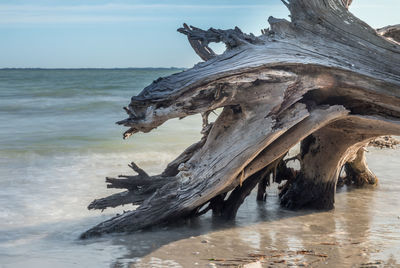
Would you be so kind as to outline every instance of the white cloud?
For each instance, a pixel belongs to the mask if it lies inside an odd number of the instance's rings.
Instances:
[[[40,23],[38,24],[61,23],[97,23],[104,22],[102,23],[113,22],[123,22],[146,21],[160,21],[167,20],[167,18],[154,17],[124,16],[103,16],[99,15],[95,16],[85,15],[63,15],[59,16],[53,15],[40,15],[36,16],[0,16],[0,25],[19,24]]]
[[[118,11],[133,10],[162,8],[175,9],[223,9],[264,8],[270,7],[266,5],[210,5],[188,5],[166,4],[110,4],[103,4],[101,5],[82,5],[60,6],[48,6],[26,5],[0,5],[0,13],[7,12],[76,12],[99,11]]]
[[[82,5],[60,6],[23,5],[0,5],[0,24],[3,25],[17,24],[36,23],[85,23],[108,22],[141,21],[166,20],[167,18],[144,16],[138,12],[151,11],[158,9],[163,10],[171,10],[186,9],[190,10],[211,9],[215,10],[222,9],[233,9],[266,8],[268,6],[256,5],[192,5],[160,4],[104,4],[100,5]]]

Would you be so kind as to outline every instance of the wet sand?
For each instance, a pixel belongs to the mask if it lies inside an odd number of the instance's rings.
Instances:
[[[114,263],[114,267],[129,263],[131,267],[234,267],[260,260],[263,267],[400,267],[400,187],[394,183],[398,180],[400,159],[398,151],[370,149],[374,151],[368,155],[370,165],[381,180],[379,186],[360,189],[346,187],[339,189],[336,198],[336,209],[328,212],[306,211],[296,212],[285,210],[279,207],[276,188],[269,190],[267,203],[257,203],[253,194],[240,209],[236,222],[229,224],[213,221],[209,215],[201,219],[189,223],[185,226],[167,228],[120,238],[127,249],[132,251]],[[137,244],[147,236],[154,242],[142,246],[148,247],[148,253],[138,259]]]
[[[263,267],[400,267],[400,187],[399,183],[400,165],[400,150],[383,150],[371,149],[367,159],[371,168],[380,179],[379,186],[360,189],[344,187],[337,192],[335,210],[326,212],[310,211],[289,211],[279,207],[276,185],[268,190],[268,197],[266,203],[256,203],[254,195],[250,196],[239,210],[237,219],[230,223],[215,221],[209,214],[186,223],[129,234],[114,234],[82,241],[78,239],[81,232],[110,217],[119,210],[107,211],[99,216],[49,221],[43,218],[44,223],[6,228],[0,231],[0,268],[19,267],[201,267],[239,267],[244,264],[260,260]],[[97,188],[104,187],[101,180]]]

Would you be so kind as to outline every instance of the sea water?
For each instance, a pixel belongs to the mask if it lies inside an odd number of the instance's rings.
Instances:
[[[247,258],[252,254],[265,255],[263,265],[283,266],[314,262],[313,267],[345,267],[353,265],[368,265],[398,267],[400,260],[400,150],[384,150],[370,149],[368,156],[369,165],[380,179],[379,187],[363,189],[340,189],[336,199],[336,209],[328,212],[308,211],[292,212],[279,208],[276,187],[271,188],[266,203],[257,203],[252,195],[240,209],[236,221],[229,223],[214,222],[208,215],[184,225],[159,228],[127,235],[109,235],[99,238],[82,241],[77,238],[83,231],[129,207],[101,211],[89,211],[85,208],[93,200],[119,191],[106,189],[104,177],[133,173],[127,166],[132,160],[152,175],[158,173],[183,150],[200,138],[201,118],[197,116],[172,120],[148,134],[138,134],[127,140],[122,140],[122,134],[126,129],[114,123],[127,117],[122,107],[128,105],[131,96],[138,94],[143,88],[159,77],[182,71],[178,69],[143,69],[15,70],[0,70],[0,267],[187,267],[224,264],[222,260]],[[316,254],[302,254],[308,250]]]

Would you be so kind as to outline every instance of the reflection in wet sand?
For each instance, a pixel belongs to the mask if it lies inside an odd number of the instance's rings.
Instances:
[[[255,203],[255,196],[251,196],[241,208],[235,222],[227,224],[212,220],[209,215],[181,226],[171,227],[124,236],[123,241],[115,237],[113,243],[126,246],[129,253],[115,262],[114,266],[130,264],[131,267],[202,267],[235,266],[260,259],[263,266],[283,267],[292,266],[335,267],[400,267],[400,188],[396,185],[397,175],[393,170],[399,169],[400,152],[390,151],[375,151],[369,157],[370,166],[381,179],[380,184],[377,188],[345,188],[339,190],[336,199],[336,210],[327,212],[305,211],[290,211],[281,209],[278,204],[277,189],[269,189],[267,203]],[[385,165],[380,161],[385,154]]]
[[[116,211],[106,211],[104,215],[92,217],[73,217],[67,213],[62,219],[52,219],[50,214],[37,214],[43,220],[40,224],[14,225],[10,224],[0,229],[0,267],[58,267],[210,267],[233,267],[261,259],[262,266],[283,267],[293,266],[324,267],[400,267],[400,187],[398,174],[400,174],[400,150],[371,150],[368,161],[371,168],[380,179],[379,186],[375,188],[353,189],[341,188],[336,197],[336,209],[328,212],[306,211],[291,211],[280,208],[278,202],[278,192],[276,188],[269,189],[267,203],[257,203],[254,196],[250,196],[240,209],[236,221],[228,223],[214,219],[209,215],[173,226],[129,234],[116,234],[83,241],[77,239],[80,233],[91,226],[110,217]],[[70,206],[64,206],[62,212],[73,211],[75,207],[82,207],[92,198],[85,195],[89,187],[104,189],[103,181],[98,182],[87,180],[87,187],[82,190],[82,195],[73,187],[74,194],[82,196],[77,205],[68,199]],[[96,172],[100,172],[100,165],[95,164]],[[85,212],[77,209],[76,214]],[[99,163],[105,162],[100,158]]]

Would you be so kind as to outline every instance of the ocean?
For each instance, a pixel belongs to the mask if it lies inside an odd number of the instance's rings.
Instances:
[[[128,207],[99,211],[89,211],[85,208],[93,200],[119,191],[106,188],[104,177],[133,173],[127,166],[132,160],[151,174],[157,174],[182,151],[200,138],[201,116],[193,116],[180,120],[172,120],[150,133],[136,135],[127,140],[122,140],[122,133],[127,129],[114,123],[127,117],[122,107],[128,105],[130,98],[159,77],[182,71],[181,69],[6,69],[0,70],[0,267],[202,267],[222,264],[222,259],[247,258],[252,254],[268,254],[276,250],[286,262],[274,262],[276,266],[299,262],[315,262],[314,267],[330,267],[367,264],[400,267],[400,150],[380,150],[371,148],[368,155],[369,165],[381,181],[376,188],[354,189],[341,189],[336,197],[336,210],[328,212],[306,211],[294,212],[280,209],[277,199],[277,187],[271,187],[266,203],[260,204],[251,196],[241,208],[235,223],[217,223],[207,215],[184,226],[172,226],[126,235],[109,235],[99,238],[82,241],[78,239],[80,233]],[[321,253],[320,257],[310,254],[299,254],[303,249]]]

